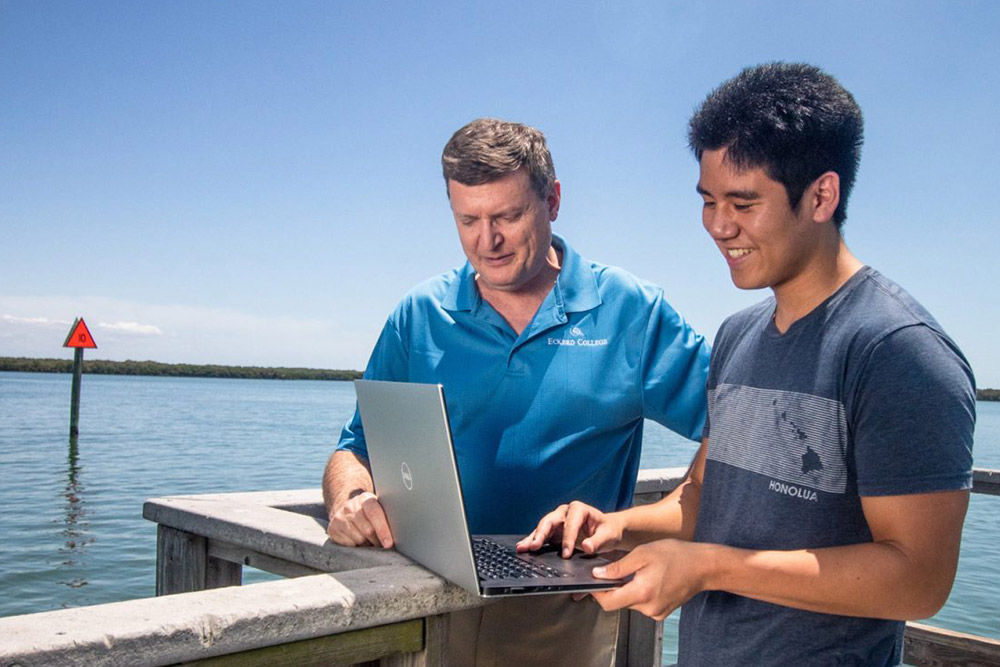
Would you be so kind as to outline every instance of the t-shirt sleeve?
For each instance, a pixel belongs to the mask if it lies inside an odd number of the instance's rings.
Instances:
[[[386,323],[376,344],[363,375],[365,379],[396,381],[406,381],[408,373],[408,356],[400,335],[393,321],[389,319]],[[354,412],[343,428],[336,450],[348,450],[367,460],[367,446],[359,411],[356,403]]]
[[[642,361],[643,408],[645,416],[658,422],[677,433],[692,440],[701,440],[706,411],[706,381],[709,364],[710,348],[704,338],[693,330],[688,324],[664,299],[659,290],[653,302],[645,337]]]
[[[913,325],[894,331],[876,344],[860,373],[851,423],[858,488],[860,496],[897,495],[972,488],[972,449],[975,418],[975,390],[971,369],[952,343],[926,325]]]

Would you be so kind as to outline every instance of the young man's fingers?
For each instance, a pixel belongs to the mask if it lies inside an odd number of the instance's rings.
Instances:
[[[519,552],[539,549],[551,537],[559,532],[562,528],[565,505],[545,515],[539,522],[536,528],[528,535],[517,543],[516,547]]]
[[[593,577],[603,579],[617,579],[624,578],[635,573],[645,565],[645,560],[640,553],[634,551],[627,554],[620,559],[603,566],[595,567],[592,571]]]
[[[563,527],[562,550],[561,554],[563,558],[569,558],[572,554],[574,549],[582,527],[586,524],[590,514],[591,508],[581,503],[571,503],[566,513],[566,518]]]
[[[612,589],[605,591],[596,591],[591,593],[592,596],[605,611],[612,611],[630,607],[640,602],[634,593],[630,590],[630,586],[627,585],[620,588]]]
[[[600,523],[591,536],[581,541],[580,546],[581,550],[588,554],[592,554],[596,553],[609,542],[616,538],[613,528],[606,523]]]

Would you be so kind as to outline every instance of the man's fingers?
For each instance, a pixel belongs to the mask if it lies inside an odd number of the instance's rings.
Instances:
[[[335,543],[347,546],[359,546],[366,545],[391,547],[393,543],[392,536],[384,512],[375,495],[370,492],[364,492],[345,502],[332,516],[328,526],[328,534]]]
[[[329,523],[328,534],[334,542],[343,546],[361,546],[369,543],[366,537],[354,526],[350,522],[346,521],[342,518],[336,518]]]
[[[368,537],[373,545],[380,545],[384,548],[391,548],[393,545],[393,538],[383,508],[375,496],[366,497],[362,502],[361,513],[367,521],[369,527],[371,531]]]

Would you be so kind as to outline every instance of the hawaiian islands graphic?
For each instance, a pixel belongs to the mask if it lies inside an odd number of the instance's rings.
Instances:
[[[823,470],[823,466],[818,455],[811,447],[807,446],[806,451],[802,456],[802,473],[806,474],[810,472]]]
[[[802,456],[802,473],[806,474],[823,470],[823,466],[819,456],[811,447],[807,445],[806,451]],[[794,436],[798,441],[807,440],[807,435],[793,420],[789,418],[787,411],[781,410],[779,415],[780,421],[787,424],[793,431]],[[772,399],[772,406],[778,411],[778,399]]]

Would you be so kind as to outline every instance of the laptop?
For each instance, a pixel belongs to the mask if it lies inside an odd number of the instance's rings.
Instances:
[[[488,597],[597,591],[621,586],[626,580],[594,579],[591,569],[622,557],[623,551],[588,556],[578,549],[571,559],[562,559],[557,545],[548,545],[538,552],[516,554],[515,545],[524,535],[470,535],[442,385],[362,380],[354,381],[376,493],[384,509],[398,551],[441,576],[475,594]]]

